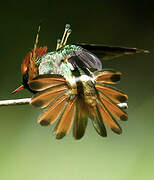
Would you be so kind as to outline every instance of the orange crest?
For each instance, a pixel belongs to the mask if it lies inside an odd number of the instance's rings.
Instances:
[[[25,58],[22,63],[21,68],[22,75],[24,75],[26,72],[28,68],[32,54],[33,54],[33,48],[32,51],[28,52]],[[44,55],[47,51],[47,47],[45,45],[44,47],[36,48],[36,59],[39,55],[40,56]]]

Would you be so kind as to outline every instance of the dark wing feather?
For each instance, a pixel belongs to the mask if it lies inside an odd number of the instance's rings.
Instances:
[[[100,58],[102,58],[104,60],[108,60],[124,55],[138,53],[150,53],[148,52],[150,51],[141,49],[133,48],[124,47],[114,46],[110,46],[102,45],[90,44],[83,43],[79,44],[76,45],[78,45],[83,48],[84,48],[93,53]]]
[[[76,49],[78,50],[75,50],[69,54],[68,62],[70,62],[73,66],[75,69],[77,66],[82,69],[90,68],[88,69],[94,68],[92,69],[102,70],[102,64],[98,57],[92,53],[87,50],[80,47],[78,48]]]

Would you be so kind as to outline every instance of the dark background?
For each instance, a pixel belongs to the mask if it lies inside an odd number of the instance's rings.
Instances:
[[[0,95],[0,99],[7,99],[28,97],[32,96],[26,89],[14,96],[10,92],[20,85],[21,79],[20,65],[27,52],[33,47],[38,24],[42,21],[39,44],[48,46],[49,51],[55,50],[56,44],[56,40],[61,37],[66,23],[70,23],[73,31],[68,43],[77,43],[82,42],[135,47],[149,50],[151,53],[147,55],[140,54],[136,55],[124,56],[114,60],[104,62],[104,68],[113,68],[123,73],[122,79],[118,87],[126,92],[129,97],[129,110],[128,108],[129,120],[126,122],[119,122],[123,128],[123,134],[119,136],[108,130],[108,138],[102,138],[98,136],[92,127],[91,123],[89,123],[85,136],[82,140],[76,141],[71,137],[71,133],[65,138],[60,141],[55,140],[52,135],[52,127],[44,128],[37,124],[37,117],[40,112],[39,110],[27,105],[23,106],[5,107],[0,107],[0,179],[5,180],[31,180],[35,179],[40,180],[47,180],[51,179],[60,180],[92,180],[96,179],[113,180],[125,180],[129,179],[138,180],[152,179],[154,175],[153,167],[154,157],[154,70],[154,57],[153,53],[154,39],[154,5],[152,0],[114,0],[90,1],[86,0],[70,1],[28,1],[3,1],[0,5],[0,78],[1,82]]]

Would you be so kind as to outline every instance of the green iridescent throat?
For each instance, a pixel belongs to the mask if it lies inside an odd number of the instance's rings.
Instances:
[[[53,51],[46,54],[42,56],[37,59],[36,64],[37,65],[39,70],[39,74],[59,74],[63,76],[68,79],[70,77],[72,77],[72,73],[71,68],[69,63],[63,61],[63,60],[68,58],[72,56],[73,51],[81,49],[79,48],[81,47],[74,45],[66,45],[56,51]]]

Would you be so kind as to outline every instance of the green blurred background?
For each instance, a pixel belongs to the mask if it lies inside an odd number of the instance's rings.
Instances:
[[[55,140],[52,135],[52,127],[45,128],[37,124],[37,117],[40,112],[39,110],[27,105],[23,106],[5,107],[0,107],[0,179],[3,180],[53,180],[92,180],[96,179],[113,180],[149,180],[154,179],[154,75],[154,57],[153,53],[154,39],[154,4],[152,0],[114,0],[90,1],[86,0],[70,1],[29,1],[3,1],[0,5],[0,78],[1,82],[0,95],[0,99],[7,99],[27,97],[32,96],[29,92],[25,90],[15,95],[10,94],[21,82],[21,78],[20,65],[27,52],[32,48],[38,26],[41,20],[42,22],[40,37],[40,44],[48,46],[49,51],[55,49],[57,38],[61,37],[65,24],[70,23],[73,31],[69,43],[83,42],[136,47],[150,50],[151,54],[147,55],[137,54],[139,55],[125,56],[104,63],[104,68],[113,68],[123,73],[122,79],[118,87],[126,92],[129,97],[129,110],[128,108],[129,120],[126,122],[119,122],[123,128],[123,134],[119,136],[108,130],[108,138],[102,138],[97,135],[90,122],[83,140],[76,141],[71,137],[71,133],[61,141]]]

